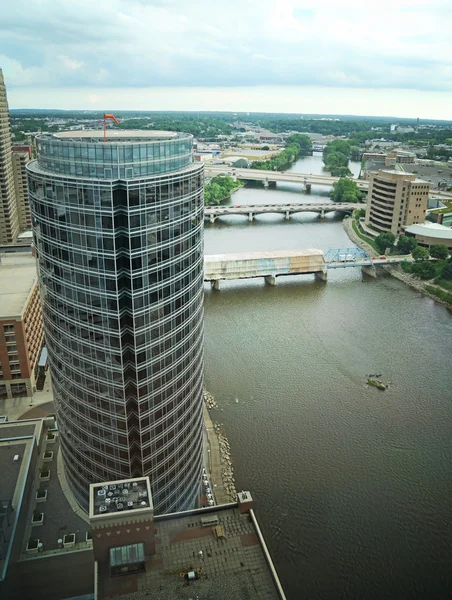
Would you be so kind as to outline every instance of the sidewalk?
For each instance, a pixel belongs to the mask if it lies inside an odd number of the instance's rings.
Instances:
[[[229,503],[230,501],[229,497],[223,485],[222,476],[221,458],[219,446],[218,437],[215,432],[210,416],[209,411],[204,403],[204,426],[207,433],[208,449],[210,449],[209,455],[208,471],[210,471],[211,481],[215,498],[216,504],[220,505]]]

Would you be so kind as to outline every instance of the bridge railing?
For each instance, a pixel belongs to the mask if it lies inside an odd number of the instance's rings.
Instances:
[[[355,247],[349,248],[334,248],[330,249],[325,253],[324,258],[325,264],[327,268],[337,268],[343,266],[373,266],[373,262],[369,254],[362,249]]]

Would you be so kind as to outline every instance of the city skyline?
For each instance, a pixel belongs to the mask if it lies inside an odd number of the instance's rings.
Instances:
[[[452,119],[452,112],[447,97],[452,88],[452,49],[448,34],[451,21],[447,2],[443,0],[390,3],[386,0],[374,8],[359,5],[353,0],[331,1],[285,0],[276,4],[270,0],[227,3],[227,7],[193,1],[187,4],[177,0],[146,2],[141,0],[70,4],[50,1],[30,7],[25,17],[19,3],[5,7],[1,25],[0,64],[4,70],[12,108],[124,109],[159,110],[220,110],[344,114]]]

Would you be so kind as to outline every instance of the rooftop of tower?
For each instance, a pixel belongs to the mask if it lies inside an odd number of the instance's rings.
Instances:
[[[171,131],[131,130],[107,129],[107,137],[106,142],[123,143],[145,141],[150,142],[173,140],[171,139],[192,137],[191,134],[180,133]],[[70,142],[79,141],[97,143],[104,143],[104,134],[103,130],[77,130],[73,131],[63,131],[49,135],[61,141],[66,141]],[[45,137],[49,137],[48,133]]]

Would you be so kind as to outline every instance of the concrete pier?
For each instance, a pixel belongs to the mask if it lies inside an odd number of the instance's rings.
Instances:
[[[285,220],[288,220],[286,221],[290,220],[290,212],[288,211],[286,211],[285,216]]]
[[[361,267],[363,273],[371,277],[377,278],[377,274],[376,267],[372,266],[365,266]]]
[[[221,288],[221,281],[219,280],[213,280],[212,282],[211,280],[212,289],[217,290],[219,291]]]
[[[265,277],[265,283],[268,285],[272,286],[276,286],[276,277],[272,275],[269,275]]]
[[[325,271],[316,272],[315,274],[315,278],[316,280],[327,281],[328,277],[328,273],[325,269]]]

